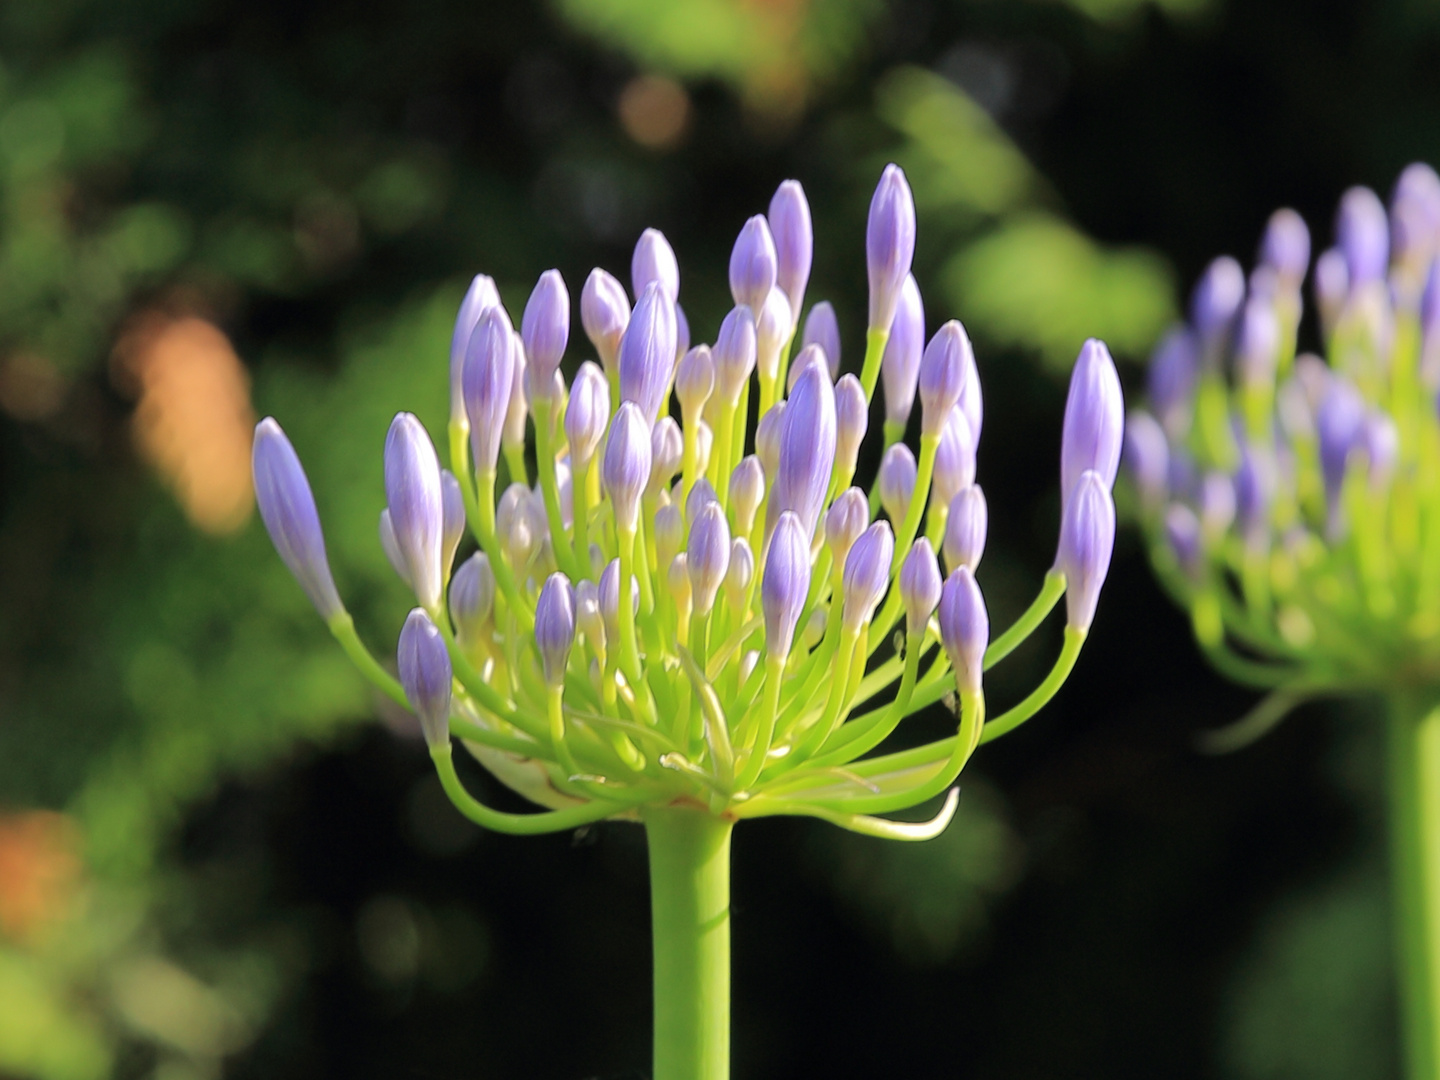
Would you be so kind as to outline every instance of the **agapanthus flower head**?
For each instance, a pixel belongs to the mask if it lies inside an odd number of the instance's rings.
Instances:
[[[446,790],[477,821],[528,833],[684,805],[730,819],[807,812],[869,834],[917,839],[942,829],[955,803],[921,826],[875,817],[945,793],[977,745],[1025,720],[1069,672],[1080,638],[1070,633],[1053,677],[1024,704],[987,727],[981,681],[990,631],[973,573],[986,544],[986,503],[975,479],[983,403],[973,349],[958,321],[944,324],[927,345],[919,289],[910,271],[915,229],[913,200],[902,172],[891,166],[879,181],[867,230],[870,332],[853,371],[842,371],[836,311],[820,303],[796,334],[814,253],[809,209],[798,183],[782,184],[767,213],[744,224],[728,269],[736,303],[710,339],[688,347],[675,253],[657,230],[642,234],[630,266],[636,304],[609,272],[592,270],[580,295],[580,316],[595,359],[579,356],[568,380],[569,296],[559,270],[540,276],[517,330],[488,279],[476,279],[456,324],[457,411],[451,418],[447,472],[417,417],[401,413],[387,438],[381,547],[422,605],[401,635],[401,686],[372,661],[361,667],[385,691],[419,711]],[[996,647],[1002,655],[1040,623],[1071,581],[1091,609],[1104,569],[1094,564],[1104,523],[1088,489],[1101,478],[1104,510],[1119,443],[1120,392],[1103,345],[1089,342],[1077,367],[1062,475],[1087,471],[1062,539],[1063,568],[1052,572],[1032,609]],[[255,472],[262,513],[283,557],[354,658],[365,654],[332,584],[310,488],[285,437],[270,419],[256,433]],[[500,815],[469,800],[450,766],[450,732],[546,814]],[[908,715],[938,702],[959,690],[955,736],[890,758],[869,756]],[[874,395],[883,377],[887,423],[873,454],[863,453]],[[917,392],[923,409],[919,453],[903,440]],[[450,571],[466,523],[480,549]],[[937,551],[942,549],[952,578],[943,583]]]

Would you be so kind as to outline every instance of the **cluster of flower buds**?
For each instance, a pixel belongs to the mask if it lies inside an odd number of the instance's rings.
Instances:
[[[1127,420],[1126,457],[1158,567],[1169,589],[1191,612],[1196,635],[1218,667],[1241,682],[1278,689],[1292,702],[1309,693],[1435,679],[1440,665],[1440,303],[1440,176],[1420,163],[1401,173],[1388,210],[1373,191],[1359,186],[1344,193],[1335,222],[1335,245],[1314,260],[1312,286],[1325,356],[1296,352],[1303,325],[1302,285],[1311,268],[1309,231],[1298,213],[1284,208],[1271,216],[1250,278],[1229,256],[1213,261],[1194,291],[1189,324],[1173,331],[1160,345],[1150,368],[1150,412],[1136,411]],[[1284,713],[1273,705],[1264,711],[1267,724]]]
[[[1108,568],[1115,530],[1111,493],[1120,454],[1123,409],[1118,378],[1105,345],[1087,341],[1076,364],[1062,435],[1063,516],[1056,564],[1031,609],[994,642],[975,573],[986,542],[986,499],[974,479],[984,407],[971,345],[959,322],[947,322],[926,340],[922,300],[911,270],[916,215],[904,173],[888,166],[873,197],[866,240],[871,304],[861,371],[842,375],[839,324],[830,303],[816,303],[801,322],[813,251],[810,211],[800,184],[788,180],[740,232],[728,266],[734,303],[711,344],[689,345],[676,257],[661,232],[647,229],[635,249],[630,293],[604,269],[592,270],[579,299],[580,322],[598,361],[584,361],[567,385],[560,366],[571,343],[571,297],[558,270],[540,276],[516,329],[489,277],[476,277],[459,311],[451,350],[450,472],[415,416],[397,415],[386,443],[380,543],[418,602],[399,637],[399,684],[361,647],[329,574],[316,507],[296,455],[273,418],[259,424],[254,453],[259,507],[279,551],[345,648],[370,678],[417,712],[447,791],[466,815],[497,829],[538,833],[686,800],[734,818],[807,813],[871,835],[919,839],[942,830],[955,806],[954,790],[934,821],[914,825],[876,817],[944,794],[979,743],[1012,729],[1050,700],[1074,664]],[[1069,614],[1062,654],[1041,686],[1006,714],[985,722],[983,672],[1033,631],[1064,594]],[[508,816],[483,807],[462,789],[450,760],[453,734],[502,780],[549,812]],[[868,757],[908,714],[945,699],[959,716],[954,736],[904,752]],[[884,382],[884,457],[869,492],[852,485],[877,386]],[[919,398],[919,454],[903,443]],[[479,549],[453,566],[467,523]],[[533,430],[533,480],[528,469],[527,426]]]

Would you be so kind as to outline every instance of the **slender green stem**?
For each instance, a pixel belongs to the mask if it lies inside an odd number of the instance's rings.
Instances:
[[[1390,697],[1389,746],[1391,830],[1397,956],[1401,990],[1403,1039],[1409,1080],[1434,1080],[1440,1067],[1440,901],[1440,703],[1429,697],[1399,691]]]
[[[377,662],[360,640],[354,626],[352,617],[344,610],[329,620],[328,625],[331,632],[352,662],[376,687],[403,707],[409,709],[410,705],[399,682]]]
[[[653,1080],[728,1080],[730,1039],[730,850],[733,821],[680,805],[642,810],[649,852],[653,935],[654,1051]]]
[[[1058,691],[1068,677],[1077,659],[1086,635],[1084,630],[1066,626],[1061,653],[1044,681],[1021,702],[1000,716],[986,724],[979,739],[981,743],[989,742],[1014,730],[1041,709]]]
[[[1047,572],[1040,592],[1030,606],[1008,630],[989,644],[984,657],[984,668],[988,670],[1004,658],[1028,637],[1043,621],[1064,593],[1066,586],[1064,575],[1053,569]]]
[[[455,771],[450,744],[431,748],[431,754],[444,790],[458,810],[465,816],[481,826],[500,832],[516,835],[535,835],[575,828],[598,821],[623,811],[627,808],[613,803],[595,801],[564,809],[530,814],[514,814],[496,811],[480,803],[465,790]]]

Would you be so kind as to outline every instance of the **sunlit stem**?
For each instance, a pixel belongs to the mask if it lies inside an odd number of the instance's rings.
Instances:
[[[989,644],[984,657],[984,668],[988,670],[1005,657],[1032,634],[1048,615],[1065,592],[1066,584],[1064,574],[1052,568],[1046,575],[1040,592],[1030,606],[1009,629]]]
[[[874,327],[867,329],[865,353],[860,380],[867,402],[873,400],[876,383],[880,374],[881,364],[889,334],[888,328],[883,330]]]
[[[759,415],[763,416],[775,403],[777,399],[777,379],[775,375],[767,375],[763,368],[758,371],[759,389]]]
[[[455,771],[449,743],[431,748],[431,756],[443,788],[451,801],[464,816],[485,828],[513,835],[535,835],[572,829],[601,820],[623,810],[623,805],[597,800],[573,807],[527,815],[498,812],[485,806],[466,792]]]
[[[619,557],[619,591],[617,616],[620,632],[619,665],[632,686],[638,686],[641,680],[641,668],[636,636],[635,615],[631,592],[635,568],[636,529],[617,522]]]
[[[906,634],[904,667],[900,686],[894,699],[887,708],[873,712],[864,719],[858,718],[844,725],[828,739],[812,762],[814,768],[838,765],[855,759],[875,748],[889,736],[909,712],[916,684],[925,635],[922,628]]]
[[[782,763],[787,771],[811,757],[837,727],[863,670],[866,653],[865,644],[866,628],[843,627],[838,655],[832,669],[830,689],[823,713],[816,724],[808,731],[801,732],[796,750]]]
[[[547,686],[545,693],[549,736],[557,759],[572,779],[581,773],[567,742],[562,704],[563,694],[563,685]]]
[[[736,781],[737,790],[744,791],[754,785],[763,769],[774,734],[781,685],[784,675],[785,657],[777,654],[767,654],[764,662],[765,680],[761,705],[753,730],[745,733],[749,754],[744,767]]]
[[[916,482],[903,522],[897,532],[891,571],[892,577],[897,574],[917,534],[921,518],[926,506],[932,481],[935,461],[940,440],[938,435],[922,434]]]
[[[503,454],[509,472],[510,482],[519,483],[529,486],[528,472],[524,452],[524,446],[523,442],[504,444],[502,448]]]
[[[698,475],[699,455],[698,450],[699,426],[702,416],[698,412],[684,417],[682,452],[682,487],[679,505],[683,510]]]
[[[1086,631],[1068,625],[1065,630],[1061,653],[1044,681],[1020,703],[985,725],[979,739],[982,744],[1004,735],[1018,727],[1031,717],[1053,698],[1068,677],[1073,668],[1086,636]]]
[[[722,509],[728,509],[728,481],[731,468],[732,446],[734,431],[734,419],[737,405],[735,401],[722,400],[715,429],[712,433],[711,455],[707,471]]]
[[[590,577],[589,517],[594,506],[594,478],[598,473],[598,454],[592,454],[583,464],[578,466],[578,472],[572,475],[572,496],[574,527],[574,550],[580,577]]]
[[[552,548],[558,565],[574,580],[580,577],[571,540],[564,527],[560,504],[556,474],[556,456],[554,450],[554,427],[555,401],[551,398],[536,398],[533,404],[536,436],[537,471],[550,532]],[[572,497],[579,480],[572,475]]]
[[[778,387],[787,386],[788,374],[792,347],[798,327],[798,322],[792,328],[790,333],[780,351],[776,366],[776,382]],[[792,319],[799,320],[800,312],[792,312]]]
[[[347,611],[342,610],[327,621],[328,628],[357,669],[376,687],[404,708],[409,709],[410,705],[399,682],[379,664],[360,640],[354,626],[353,619]]]
[[[543,746],[533,741],[503,734],[463,719],[451,716],[449,723],[449,731],[453,736],[499,750],[530,758],[542,758],[546,756]]]

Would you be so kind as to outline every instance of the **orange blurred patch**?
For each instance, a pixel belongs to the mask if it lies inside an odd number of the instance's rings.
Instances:
[[[620,93],[618,111],[622,126],[630,137],[642,145],[655,149],[664,149],[678,144],[687,129],[690,117],[690,98],[684,87],[674,79],[659,74],[644,74],[631,79]]]
[[[49,810],[0,815],[0,933],[13,940],[33,940],[46,926],[63,917],[78,880],[80,869],[78,828],[69,817]]]
[[[236,531],[246,522],[253,506],[250,455],[255,417],[250,403],[248,375],[224,332],[203,318],[151,312],[135,320],[117,342],[115,353],[119,373],[137,390],[139,398],[132,429],[140,452],[165,478],[191,522],[205,532],[220,535]]]

